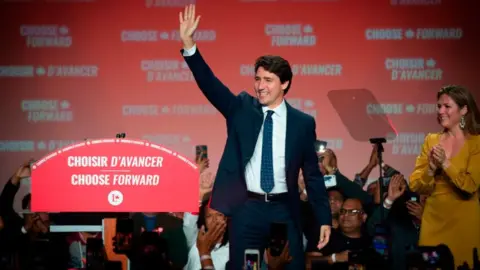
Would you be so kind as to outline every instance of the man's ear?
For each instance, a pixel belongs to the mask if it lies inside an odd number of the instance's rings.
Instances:
[[[366,222],[366,221],[368,217],[368,216],[365,212],[362,216],[362,221],[365,222]]]
[[[290,81],[287,81],[281,84],[281,86],[282,90],[285,91],[290,83]]]

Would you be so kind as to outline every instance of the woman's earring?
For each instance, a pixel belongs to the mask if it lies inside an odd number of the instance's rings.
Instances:
[[[465,128],[466,122],[465,123],[465,118],[463,115],[460,120],[460,128],[463,129]]]

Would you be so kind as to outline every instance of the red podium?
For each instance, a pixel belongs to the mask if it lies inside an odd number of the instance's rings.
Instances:
[[[144,140],[122,139],[116,138],[92,140],[71,145],[51,153],[36,162],[32,167],[32,195],[31,210],[35,212],[183,212],[193,212],[198,211],[198,197],[199,173],[196,164],[177,152]]]

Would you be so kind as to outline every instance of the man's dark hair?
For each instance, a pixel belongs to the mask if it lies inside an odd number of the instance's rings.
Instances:
[[[284,95],[286,95],[291,86],[292,80],[293,75],[291,67],[288,61],[279,56],[267,55],[258,58],[255,63],[255,74],[261,66],[267,71],[272,73],[278,76],[282,84],[288,81],[289,83],[284,91]]]

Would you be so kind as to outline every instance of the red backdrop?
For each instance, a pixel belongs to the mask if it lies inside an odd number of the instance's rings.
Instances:
[[[184,4],[194,2],[177,0],[73,1],[34,0],[30,1],[3,1],[0,5],[1,28],[0,81],[1,85],[0,184],[4,182],[26,158],[38,158],[66,144],[86,138],[106,138],[124,131],[129,138],[147,139],[167,146],[193,158],[195,144],[207,144],[213,171],[217,166],[224,144],[226,134],[224,119],[208,104],[184,67],[177,38],[178,14]],[[261,54],[277,54],[287,58],[298,71],[287,97],[293,105],[316,116],[318,137],[329,140],[329,145],[337,152],[340,169],[350,177],[366,165],[371,147],[369,143],[354,141],[327,97],[330,90],[368,88],[381,104],[393,104],[394,111],[386,110],[400,135],[397,142],[386,145],[385,161],[407,174],[411,172],[420,141],[407,139],[438,130],[434,111],[424,110],[432,107],[417,104],[435,104],[436,91],[444,84],[461,84],[474,91],[479,89],[478,73],[479,43],[478,5],[476,0],[339,0],[335,1],[293,0],[262,1],[258,0],[198,0],[197,11],[203,16],[197,36],[199,48],[217,76],[236,93],[244,89],[253,93],[252,63]],[[438,77],[407,77],[414,72],[425,72],[432,69]],[[392,62],[397,73],[405,76],[392,79]],[[393,144],[402,150],[398,155],[393,152]],[[333,65],[338,73],[332,73],[329,65]]]

